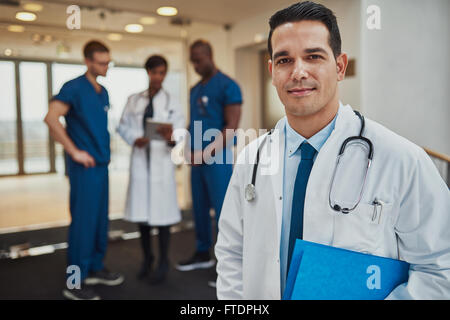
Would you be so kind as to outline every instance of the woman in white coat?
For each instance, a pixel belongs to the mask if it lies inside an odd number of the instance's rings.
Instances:
[[[138,223],[144,260],[138,278],[142,279],[148,276],[154,260],[152,249],[150,231],[152,227],[158,227],[159,235],[159,261],[157,271],[149,278],[152,284],[161,282],[165,279],[169,268],[168,253],[170,234],[170,226],[177,223],[181,220],[181,216],[177,201],[175,175],[175,166],[171,159],[171,151],[176,142],[171,140],[172,129],[162,128],[158,131],[167,141],[153,140],[144,137],[144,123],[147,118],[160,122],[170,122],[173,129],[184,128],[185,120],[179,104],[162,86],[168,67],[166,59],[157,55],[150,56],[145,65],[150,81],[149,88],[145,91],[130,96],[124,109],[117,131],[126,142],[132,146],[130,165],[130,173],[125,212],[125,220]]]

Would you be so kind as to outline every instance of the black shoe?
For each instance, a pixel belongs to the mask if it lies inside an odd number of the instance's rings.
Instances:
[[[163,283],[166,279],[169,269],[169,263],[167,262],[163,262],[162,264],[161,262],[154,274],[150,277],[149,282],[150,285],[155,285]]]
[[[148,276],[151,272],[152,269],[153,259],[149,260],[150,261],[144,260],[144,261],[138,274],[137,273],[137,278],[140,280],[142,280]]]
[[[108,271],[105,267],[105,269],[95,272],[93,272],[84,280],[85,284],[90,285],[102,284],[110,286],[114,286],[119,285],[124,281],[124,276],[119,273],[115,273]]]
[[[94,292],[91,288],[89,288],[84,285],[82,285],[80,289],[71,289],[65,288],[63,291],[63,296],[68,299],[73,300],[100,300],[100,296]]]
[[[180,271],[189,271],[197,269],[205,269],[213,267],[215,263],[215,260],[210,258],[209,252],[196,252],[189,260],[183,261],[176,265],[176,269]]]

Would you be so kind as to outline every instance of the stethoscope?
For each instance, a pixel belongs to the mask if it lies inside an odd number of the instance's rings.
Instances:
[[[353,112],[359,117],[361,124],[361,128],[358,136],[353,136],[349,137],[342,143],[337,159],[330,185],[329,194],[329,206],[335,211],[347,214],[355,209],[361,201],[369,168],[370,168],[373,156],[373,143],[367,138],[362,136],[365,126],[365,118],[357,111]],[[362,185],[361,186],[358,199],[355,205],[350,208],[344,207],[332,201],[331,198],[332,189],[334,185],[335,177],[340,160],[345,151],[346,146],[351,142],[354,142],[357,141],[365,146],[368,146],[369,151],[367,157],[367,165]],[[271,130],[258,148],[256,157],[256,161],[253,167],[252,180],[245,188],[245,199],[250,202],[256,198],[256,187],[255,189],[258,164],[259,166],[260,151],[267,137],[272,134],[273,130]]]

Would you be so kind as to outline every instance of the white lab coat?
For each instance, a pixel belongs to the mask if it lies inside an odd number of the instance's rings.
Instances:
[[[373,121],[366,119],[365,136],[371,140],[374,146],[373,161],[369,171],[363,198],[355,211],[347,215],[338,214],[330,208],[328,198],[331,178],[341,144],[347,137],[359,135],[360,121],[348,105],[340,108],[334,130],[318,154],[310,175],[305,198],[303,239],[309,241],[406,261],[411,264],[408,284],[399,285],[388,297],[394,299],[450,299],[450,193],[431,160],[421,148]],[[217,260],[217,294],[219,299],[280,299],[280,239],[282,216],[284,146],[284,129],[286,118],[282,118],[278,123],[272,136],[265,135],[250,143],[239,155],[225,198],[220,218],[218,239],[215,249]],[[256,181],[256,197],[251,203],[244,199],[244,187],[251,182],[253,164],[248,163],[249,159],[254,162],[257,146],[266,136],[268,137],[261,149],[260,167]],[[385,203],[380,216],[373,220],[374,207],[370,204],[376,198]],[[267,174],[267,167],[277,167],[277,160],[280,168],[273,175]],[[344,187],[345,181],[341,180],[342,188],[359,188],[354,185]],[[359,164],[353,161],[350,168]],[[269,146],[273,155],[268,156]]]
[[[150,141],[150,160],[148,165],[147,156],[147,149],[134,146],[135,139],[144,136],[143,119],[143,114],[149,102],[148,90],[130,96],[124,109],[117,131],[121,136],[132,148],[130,163],[130,175],[125,208],[125,219],[132,222],[145,222],[153,226],[163,226],[175,224],[182,220],[177,200],[175,176],[175,166],[171,159],[172,148],[168,146],[165,141]],[[162,88],[155,96],[153,102],[154,113],[153,120],[163,122],[172,122],[174,130],[185,127],[185,120],[179,103]]]

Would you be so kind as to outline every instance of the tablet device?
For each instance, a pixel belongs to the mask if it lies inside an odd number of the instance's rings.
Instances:
[[[152,140],[161,140],[165,141],[164,137],[162,136],[157,132],[158,128],[163,127],[172,128],[172,124],[167,122],[162,122],[154,121],[151,119],[146,119],[146,123],[144,136],[149,139]]]

